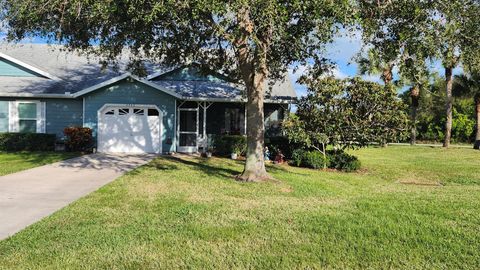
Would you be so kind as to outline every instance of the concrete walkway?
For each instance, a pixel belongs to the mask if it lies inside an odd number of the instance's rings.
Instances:
[[[0,240],[5,238],[19,231],[62,208],[74,201],[94,191],[117,178],[126,172],[146,163],[153,159],[156,155],[122,155],[100,154],[91,154],[31,169],[0,177]]]

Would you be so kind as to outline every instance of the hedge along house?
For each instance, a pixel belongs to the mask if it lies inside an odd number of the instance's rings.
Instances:
[[[19,45],[0,45],[0,132],[23,132],[56,134],[59,140],[63,138],[64,127],[75,126],[92,127],[98,152],[148,153],[189,152],[203,151],[208,147],[209,135],[234,134],[245,134],[246,128],[244,91],[242,85],[233,83],[227,78],[215,72],[200,72],[196,65],[188,65],[171,69],[163,69],[151,63],[147,65],[148,78],[140,78],[122,70],[122,65],[117,69],[103,69],[97,59],[71,52],[63,51],[61,47],[39,44],[23,44]],[[296,98],[296,94],[287,76],[284,80],[275,83],[265,97],[265,121],[267,136],[279,135],[279,125],[288,111],[290,105]]]

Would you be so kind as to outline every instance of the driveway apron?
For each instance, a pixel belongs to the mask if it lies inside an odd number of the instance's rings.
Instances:
[[[0,177],[0,240],[12,235],[30,225],[64,207],[78,199],[96,190],[127,172],[151,161],[156,156],[151,154],[138,155],[104,154],[98,153],[83,156],[43,166]]]

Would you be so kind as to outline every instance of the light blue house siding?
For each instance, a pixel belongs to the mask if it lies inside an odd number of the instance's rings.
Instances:
[[[92,128],[96,137],[98,118],[98,111],[106,104],[131,104],[156,105],[162,111],[163,117],[162,152],[171,152],[175,151],[175,102],[176,98],[159,90],[138,82],[132,82],[129,78],[111,85],[106,87],[89,93],[84,96],[84,126]]]
[[[0,98],[0,101],[6,101],[33,100],[38,101],[45,102],[46,106],[46,123],[46,127],[45,131],[49,134],[56,134],[58,138],[63,138],[63,131],[65,127],[74,126],[82,126],[83,122],[82,113],[83,115],[83,109],[82,111],[83,104],[81,99],[50,99],[28,98]]]
[[[63,131],[65,127],[74,126],[83,126],[83,103],[81,99],[52,99],[44,100],[40,100],[46,102],[46,133],[56,134],[58,138],[63,138]]]
[[[0,57],[0,76],[4,76],[23,77],[34,77],[39,76],[39,75],[21,66],[7,60]]]

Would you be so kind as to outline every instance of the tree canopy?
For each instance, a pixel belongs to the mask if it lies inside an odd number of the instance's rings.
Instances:
[[[296,114],[283,122],[286,135],[294,141],[319,150],[326,144],[329,144],[343,148],[354,148],[367,146],[373,142],[398,141],[404,137],[406,129],[407,119],[404,110],[403,104],[393,89],[389,87],[385,87],[376,83],[363,81],[359,78],[340,80],[330,77],[314,79],[304,78],[303,82],[308,86],[308,93],[298,101]]]
[[[480,61],[480,45],[477,41],[480,34],[480,20],[478,16],[480,9],[480,2],[471,0],[460,0],[456,1],[442,0],[435,1],[431,0],[410,1],[406,0],[392,1],[384,0],[380,1],[366,0],[359,0],[363,40],[369,53],[361,59],[360,63],[364,71],[368,71],[383,68],[382,76],[387,84],[391,78],[393,68],[396,64],[404,82],[411,83],[412,113],[412,142],[415,141],[415,120],[420,90],[427,84],[427,61],[441,60],[445,70],[446,85],[444,146],[448,147],[450,143],[452,124],[453,99],[452,94],[453,69],[460,65],[466,70],[478,70]]]
[[[333,34],[341,27],[341,23],[349,20],[349,14],[353,14],[353,8],[349,0],[335,1],[322,0],[316,1],[285,0],[269,1],[237,0],[228,2],[216,0],[176,0],[154,1],[149,0],[133,1],[129,0],[110,2],[112,1],[58,0],[51,1],[15,0],[2,0],[4,10],[3,19],[7,21],[8,40],[18,41],[29,36],[42,36],[53,42],[59,42],[72,49],[78,49],[101,55],[107,60],[115,61],[125,48],[132,53],[132,60],[154,59],[164,64],[172,65],[195,61],[228,74],[241,81],[239,52],[244,49],[247,53],[245,60],[259,69],[263,62],[268,66],[269,76],[283,75],[291,63],[301,64],[314,60],[321,61],[324,45],[332,40]]]
[[[240,178],[249,182],[269,177],[265,169],[263,157],[264,131],[264,121],[263,102],[266,89],[266,82],[281,78],[292,64],[314,63],[320,65],[324,60],[323,53],[324,45],[332,40],[333,36],[340,26],[355,17],[351,0],[332,1],[328,0],[305,1],[301,0],[234,0],[230,1],[210,0],[134,0],[111,1],[101,0],[0,0],[3,19],[7,22],[8,36],[10,40],[18,40],[32,35],[45,37],[52,41],[64,44],[67,48],[82,50],[102,56],[106,64],[113,62],[126,48],[131,54],[130,67],[142,75],[142,60],[148,58],[167,65],[176,65],[194,61],[202,65],[224,73],[244,83],[248,100],[246,104],[247,116],[247,158],[245,169]]]

